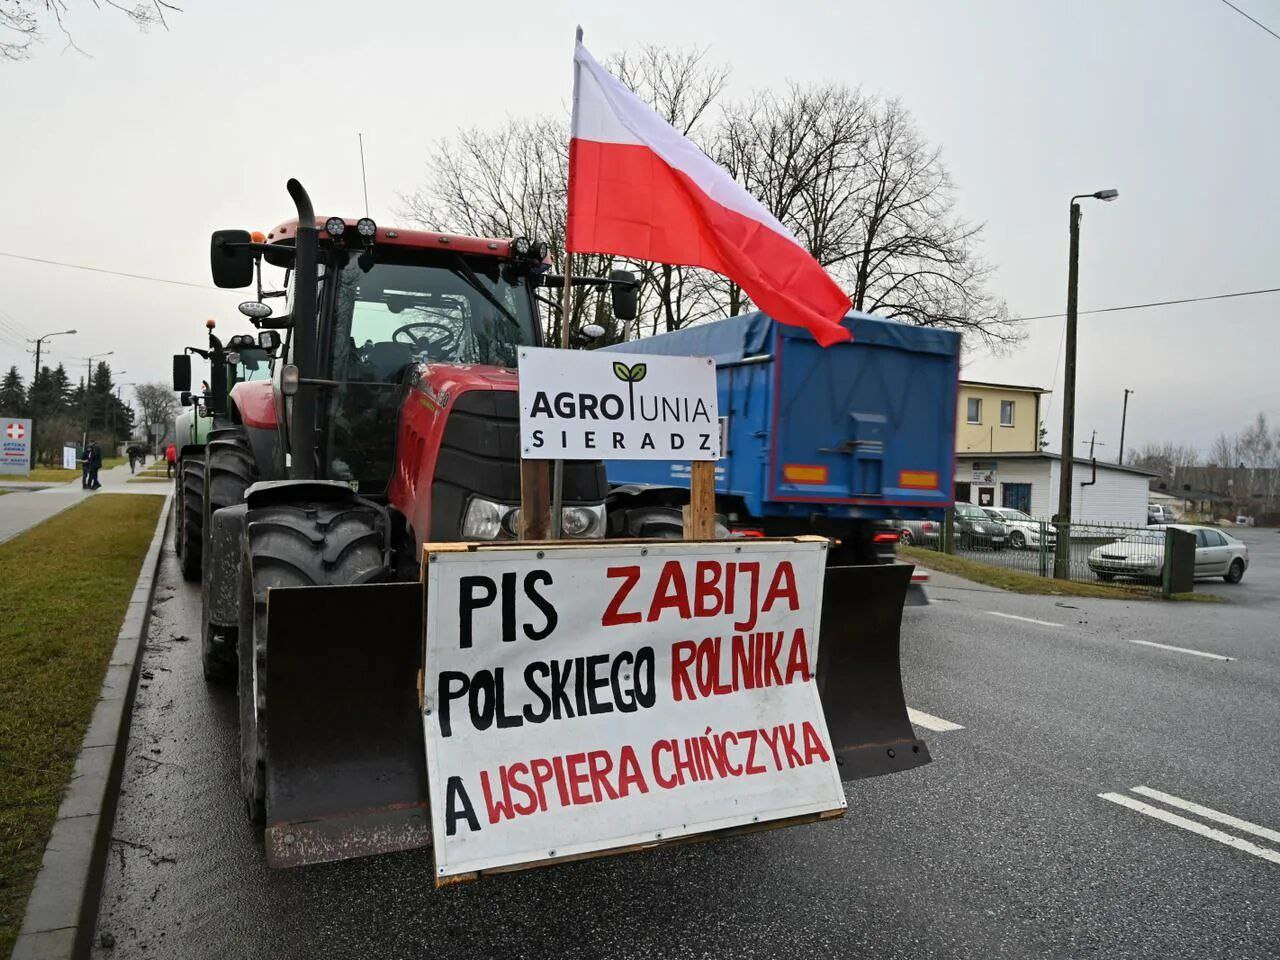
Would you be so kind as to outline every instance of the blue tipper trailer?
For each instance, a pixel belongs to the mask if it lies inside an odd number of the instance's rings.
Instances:
[[[942,519],[944,509],[953,503],[953,472],[960,335],[953,331],[916,326],[853,312],[843,320],[854,340],[823,349],[806,329],[780,324],[763,313],[755,312],[605,348],[616,352],[711,357],[716,362],[723,455],[716,468],[717,508],[733,529],[772,536],[816,533],[840,540],[831,562],[867,563],[892,561],[897,519]],[[686,502],[689,474],[689,462],[606,460],[609,482],[625,495],[672,505]]]

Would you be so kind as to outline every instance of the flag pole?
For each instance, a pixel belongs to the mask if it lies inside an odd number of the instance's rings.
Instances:
[[[557,540],[562,538],[563,470],[564,460],[557,458],[553,463],[550,539]],[[572,255],[565,246],[564,285],[562,296],[562,309],[560,337],[560,347],[567,350],[569,346],[569,327],[572,314],[571,292],[572,264]]]

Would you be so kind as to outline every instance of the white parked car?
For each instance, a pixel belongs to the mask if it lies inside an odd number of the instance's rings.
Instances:
[[[1015,549],[1040,548],[1042,524],[1021,510],[1005,507],[983,507],[989,517],[1004,524],[1008,529],[1008,545]],[[1053,548],[1056,542],[1056,531],[1052,525],[1046,524],[1042,527],[1046,533],[1045,540],[1046,546]]]
[[[1247,545],[1215,528],[1180,524],[1170,524],[1136,531],[1123,539],[1097,548],[1090,553],[1088,559],[1089,567],[1099,579],[1106,581],[1122,576],[1144,578],[1160,578],[1163,572],[1165,529],[1171,527],[1193,533],[1197,539],[1194,576],[1198,579],[1221,577],[1228,583],[1239,583],[1250,564]]]

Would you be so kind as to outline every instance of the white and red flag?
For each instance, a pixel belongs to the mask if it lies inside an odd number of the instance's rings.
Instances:
[[[567,251],[578,253],[603,253],[714,270],[736,282],[759,308],[780,322],[806,327],[824,347],[851,338],[839,321],[849,310],[851,301],[787,228],[722,169],[600,65],[581,43],[580,35],[575,47],[575,74],[568,189]]]

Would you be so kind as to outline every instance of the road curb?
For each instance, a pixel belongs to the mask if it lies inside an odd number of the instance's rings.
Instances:
[[[159,563],[169,519],[171,495],[167,495],[130,601],[69,784],[60,806],[26,910],[23,923],[12,954],[13,960],[47,960],[89,957],[105,866],[111,836],[128,741],[131,714]]]

